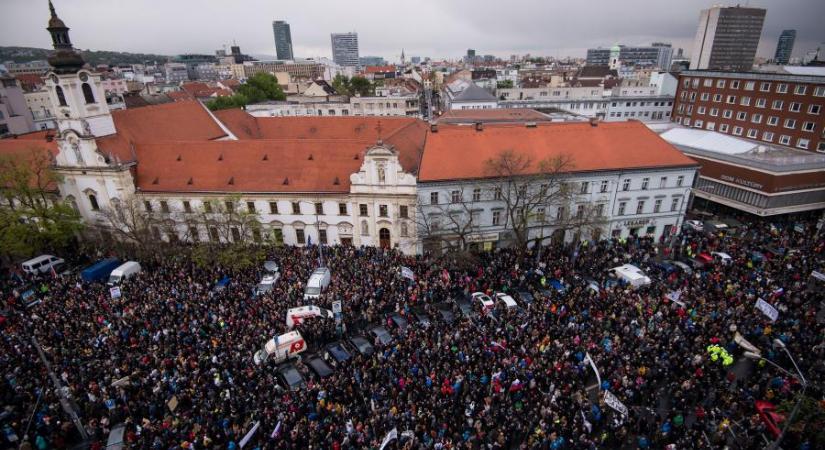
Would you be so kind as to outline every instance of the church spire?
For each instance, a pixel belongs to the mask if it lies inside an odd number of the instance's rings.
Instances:
[[[56,73],[71,73],[76,72],[83,67],[85,63],[81,56],[75,52],[69,37],[69,29],[62,20],[58,17],[53,4],[51,0],[49,0],[50,17],[47,29],[51,35],[55,52],[47,59]]]

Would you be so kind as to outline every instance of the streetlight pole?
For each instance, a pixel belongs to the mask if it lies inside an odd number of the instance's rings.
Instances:
[[[37,340],[33,335],[31,338],[32,343],[35,348],[51,379],[65,413],[68,414],[78,431],[84,442],[88,441],[89,437],[87,432],[80,419],[72,403],[62,385],[59,379],[53,371],[51,366]]]

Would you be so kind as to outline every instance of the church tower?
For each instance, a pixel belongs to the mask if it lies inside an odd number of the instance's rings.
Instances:
[[[100,74],[84,68],[85,62],[80,54],[73,48],[69,35],[69,29],[57,15],[51,0],[49,6],[51,16],[47,28],[51,36],[55,52],[47,59],[52,68],[46,79],[46,83],[56,115],[57,128],[59,133],[58,144],[60,149],[57,159],[57,166],[81,166],[86,167],[103,166],[107,164],[104,156],[99,153],[94,138],[115,134],[115,129],[102,86]]]

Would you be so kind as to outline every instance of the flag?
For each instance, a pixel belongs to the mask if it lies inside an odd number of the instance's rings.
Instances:
[[[240,442],[239,444],[240,448],[243,448],[254,435],[259,427],[260,423],[259,421],[256,421],[252,428],[249,431],[243,438]]]
[[[312,246],[312,244],[311,235],[309,235],[307,239],[307,246]]]
[[[600,376],[600,374],[594,362],[588,352],[588,353],[585,354],[585,358],[589,363],[595,373],[598,382],[601,387],[602,382]]]
[[[50,268],[51,274],[53,278],[57,278],[57,274],[55,270],[53,264]]]
[[[382,443],[379,450],[383,450],[388,444],[394,440],[396,440],[398,436],[397,428],[393,428],[390,432],[389,431],[382,441]]]
[[[413,281],[415,281],[415,277],[414,273],[410,268],[401,266],[401,273],[402,277],[407,278]]]
[[[583,424],[588,433],[590,433],[592,429],[592,424],[587,420],[585,415],[583,411],[580,411],[581,416],[583,421]]]
[[[270,438],[275,439],[273,438],[279,437],[282,424],[282,421],[281,423],[280,419],[270,436]]]

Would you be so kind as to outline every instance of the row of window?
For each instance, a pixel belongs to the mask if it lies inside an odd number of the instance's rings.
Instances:
[[[744,128],[740,126],[735,126],[731,127],[725,123],[719,124],[718,129],[715,122],[710,121],[706,122],[698,119],[694,121],[687,117],[678,117],[676,122],[688,126],[692,126],[695,128],[703,128],[710,131],[717,131],[732,134],[736,136],[742,136],[745,132]],[[794,145],[798,148],[806,150],[810,148],[811,140],[807,138],[798,138],[794,144],[793,139],[790,135],[780,135],[777,142],[782,145],[789,146]],[[746,135],[749,139],[760,139],[766,142],[774,142],[775,133],[771,131],[763,131],[760,138],[759,129],[749,128]],[[820,141],[815,149],[819,152],[825,152],[825,141]],[[795,125],[791,126],[785,127],[793,129]],[[809,129],[805,129],[805,131],[814,131]]]
[[[579,194],[590,194],[592,189],[598,186],[598,193],[607,193],[609,188],[609,180],[602,180],[598,183],[587,181],[578,182],[575,187]],[[684,184],[684,176],[680,175],[676,177],[675,186],[668,186],[669,177],[663,176],[659,178],[658,188],[677,187],[682,187]],[[463,192],[460,190],[450,190],[449,203],[459,203],[463,201]],[[483,192],[481,188],[474,188],[472,191],[472,202],[481,202]],[[492,196],[493,200],[503,200],[503,194],[501,186],[495,186],[492,191]],[[440,203],[440,196],[439,192],[435,191],[430,193],[430,205],[436,205]],[[651,177],[643,177],[639,188],[647,191],[650,187]],[[622,191],[627,191],[631,190],[632,179],[626,177],[622,182]],[[549,189],[549,184],[542,184],[539,188],[539,196],[545,196]],[[527,186],[521,186],[522,191],[521,196],[525,195],[524,190]],[[573,186],[565,186],[566,189],[573,189]]]
[[[719,117],[719,112],[715,107],[708,111],[701,105],[696,111],[698,115],[705,115],[707,112],[710,117]],[[816,122],[808,121],[802,122],[801,130],[807,132],[816,132]],[[789,129],[795,129],[798,122],[796,119],[788,118],[783,121],[783,127]],[[762,123],[765,115],[758,113],[754,113],[750,115],[750,122],[756,124]],[[775,116],[768,116],[766,122],[767,126],[779,126],[780,117]],[[748,121],[748,114],[744,111],[738,111],[736,115],[736,120],[741,121]],[[725,119],[732,119],[734,113],[729,110],[724,110],[722,116]]]
[[[681,201],[681,197],[675,197],[671,199],[670,212],[677,212],[679,209]],[[627,215],[627,209],[628,201],[619,201],[617,215],[622,216]],[[646,200],[638,200],[636,204],[636,210],[635,214],[642,214],[646,213],[645,208],[646,204]],[[662,207],[663,199],[656,199],[655,198],[652,213],[658,213],[662,212]]]
[[[648,106],[648,103],[652,103],[652,106],[656,107],[663,106],[661,107],[668,106],[672,106],[672,101],[660,101],[662,102],[657,101],[655,102],[639,101],[638,106]],[[633,107],[637,106],[637,102],[638,101],[626,101],[624,107]],[[617,108],[618,102],[612,102],[611,106]]]
[[[774,83],[767,81],[745,81],[721,79],[715,79],[715,87],[719,89],[729,88],[730,89],[740,89],[740,85],[745,91],[754,91],[758,87],[759,91],[764,92],[774,92],[778,94],[784,94],[790,92],[790,84],[786,83]],[[714,87],[714,78],[698,78],[684,77],[682,80],[682,87],[686,89],[691,87],[695,89],[702,83],[703,87]],[[792,90],[795,95],[805,95],[808,91],[808,85],[802,84],[796,84]],[[817,97],[825,97],[825,86],[813,86],[813,95]]]
[[[747,96],[738,97],[734,95],[728,95],[723,99],[723,94],[714,94],[712,101],[715,103],[721,103],[724,99],[725,104],[736,105],[738,100],[738,105],[750,107],[752,98]],[[805,109],[803,103],[799,102],[787,102],[787,111],[793,113],[800,113]],[[687,100],[692,103],[696,101],[697,96],[697,92],[692,92],[682,91],[680,95],[681,100]],[[783,111],[786,104],[784,100],[777,99],[772,101],[770,107],[772,110]],[[807,113],[811,115],[819,115],[821,110],[822,106],[818,104],[809,104],[807,108]],[[758,108],[767,108],[768,99],[759,97],[755,99],[754,107]],[[710,93],[704,92],[699,97],[700,101],[706,102],[711,101]],[[680,108],[684,108],[684,104],[679,104]]]
[[[190,240],[196,242],[200,241],[200,231],[199,227],[193,225],[188,227],[187,234],[182,240]],[[229,228],[229,235],[224,238],[230,239],[234,242],[240,242],[245,239],[240,228],[234,226]],[[208,239],[213,242],[221,242],[221,233],[217,226],[207,226],[207,231]],[[273,228],[271,239],[273,243],[281,245],[284,244],[284,234],[282,228]],[[295,228],[294,230],[297,244],[302,245],[308,243],[306,232],[303,228]],[[249,234],[255,242],[263,242],[263,237],[261,229],[257,227],[252,227]],[[317,239],[322,244],[328,244],[328,235],[326,229],[319,229]],[[401,223],[400,228],[400,237],[409,237],[409,225],[406,223]],[[366,221],[362,221],[361,226],[361,235],[369,236],[369,228]],[[173,241],[181,239],[176,232],[170,230],[165,234]],[[159,227],[153,226],[152,231],[156,239],[161,240],[161,231]],[[341,244],[352,244],[352,238],[342,237]]]
[[[218,212],[218,205],[208,200],[201,201],[204,213],[213,213]],[[301,210],[301,204],[306,202],[295,201],[290,202],[291,210],[291,214],[298,215],[303,214]],[[224,201],[222,205],[224,212],[237,212],[237,205],[232,201]],[[246,212],[253,214],[259,213],[256,202],[252,201],[245,202]],[[168,200],[159,200],[159,211],[163,213],[172,213]],[[324,203],[320,202],[313,202],[314,214],[319,215],[325,215]],[[268,202],[269,214],[281,214],[277,201]],[[409,210],[407,205],[399,205],[398,213],[400,218],[409,218]],[[183,199],[182,204],[183,212],[188,213],[196,212],[195,211],[191,202]],[[338,215],[345,216],[349,215],[347,203],[338,203]],[[380,204],[378,214],[381,217],[389,217],[389,205]],[[144,200],[144,207],[147,212],[153,212],[156,208],[151,200]],[[359,204],[359,216],[368,216],[368,204]]]
[[[89,84],[85,82],[81,84],[81,90],[83,94],[86,104],[92,104],[96,103],[94,95],[92,88]],[[59,106],[68,106],[64,91],[60,86],[55,86],[55,92],[58,99]]]

